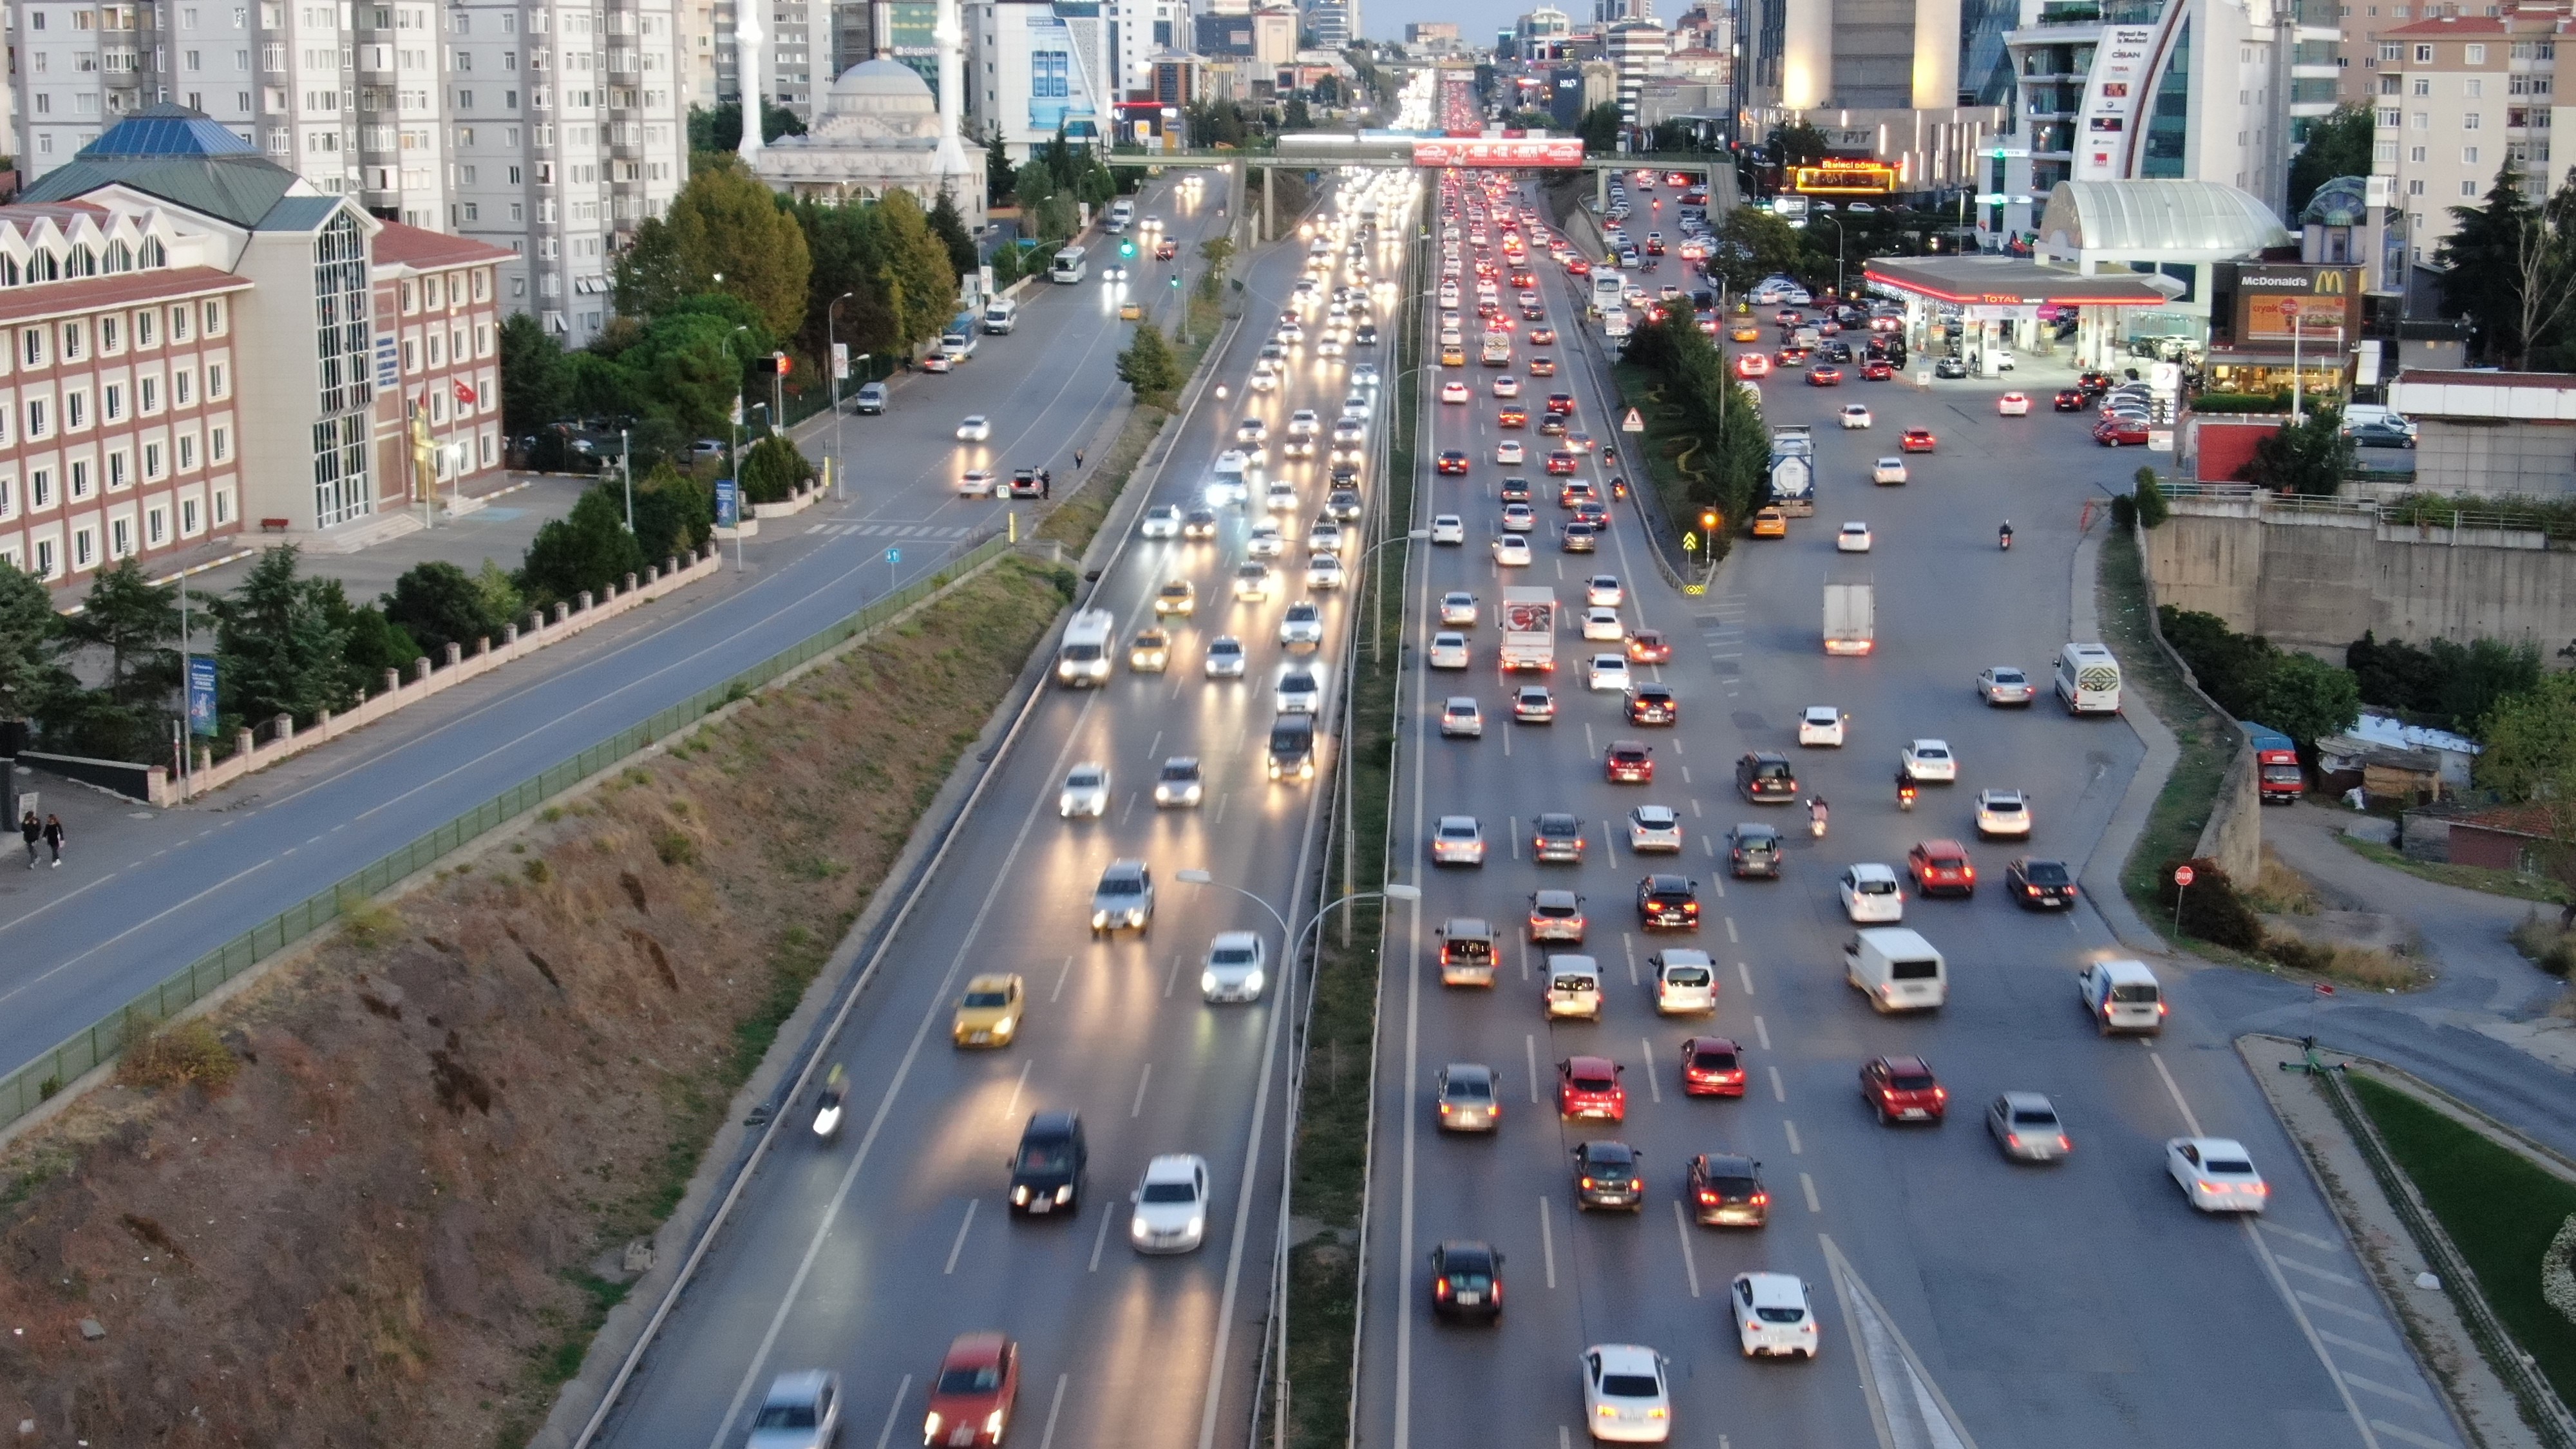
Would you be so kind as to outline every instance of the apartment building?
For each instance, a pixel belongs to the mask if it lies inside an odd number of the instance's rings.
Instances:
[[[968,40],[966,99],[961,130],[969,136],[1001,137],[1014,164],[1061,133],[1082,142],[1103,142],[1112,124],[1107,25],[1097,0],[966,0],[963,19]]]
[[[2492,187],[2506,162],[2514,162],[2526,193],[2537,201],[2565,174],[2576,150],[2553,155],[2552,134],[2576,123],[2576,108],[2560,78],[2558,54],[2572,19],[2564,9],[2519,8],[2492,15],[2444,13],[2372,31],[2370,38],[2375,111],[2373,174],[2390,178],[2393,201],[2407,216],[2408,246],[2416,260],[2427,260],[2454,228],[2451,207],[2474,204]]]

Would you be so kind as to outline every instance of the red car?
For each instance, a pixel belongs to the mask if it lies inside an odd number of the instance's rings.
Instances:
[[[1863,364],[1861,374],[1864,381],[1884,381],[1893,379],[1895,372],[1893,365],[1884,359],[1870,359]]]
[[[1545,471],[1551,475],[1570,475],[1576,471],[1581,455],[1569,449],[1560,448],[1551,451],[1545,465]]]
[[[1516,405],[1502,407],[1498,415],[1498,426],[1507,429],[1518,429],[1527,427],[1528,415],[1525,407]]]
[[[1537,356],[1529,360],[1527,369],[1531,377],[1548,377],[1556,375],[1557,365],[1551,357]]]
[[[1840,368],[1829,366],[1819,366],[1809,370],[1806,380],[1809,385],[1818,387],[1837,386],[1845,379]]]
[[[1437,459],[1436,470],[1440,475],[1463,475],[1469,472],[1469,458],[1462,450],[1443,450]]]
[[[1907,866],[1921,894],[1927,896],[1939,894],[1973,895],[1976,877],[1975,869],[1963,846],[1951,839],[1936,839],[1917,843],[1908,853]]]
[[[1668,663],[1672,657],[1672,645],[1658,629],[1639,629],[1630,634],[1626,642],[1626,651],[1631,662],[1657,664]]]
[[[959,1335],[949,1347],[931,1387],[923,1438],[926,1445],[957,1446],[999,1445],[1003,1441],[1015,1404],[1019,1381],[1019,1357],[1015,1343],[996,1331]]]
[[[1685,1040],[1681,1048],[1682,1087],[1685,1095],[1744,1096],[1746,1087],[1746,1072],[1741,1051],[1733,1040],[1722,1037],[1696,1037]]]
[[[1588,261],[1578,255],[1569,259],[1565,265],[1566,270],[1570,275],[1579,276],[1589,275],[1591,267]]]
[[[2143,446],[2149,441],[2148,429],[2143,422],[2117,417],[2107,417],[2095,425],[2093,434],[2098,443],[2108,447]]]
[[[1605,751],[1605,772],[1609,783],[1649,784],[1653,781],[1654,769],[1650,747],[1636,740],[1614,740]]]
[[[1615,1123],[1624,1121],[1625,1093],[1622,1068],[1606,1057],[1573,1056],[1557,1064],[1557,1095],[1560,1117],[1603,1120]]]
[[[1876,1056],[1863,1065],[1859,1075],[1861,1092],[1884,1126],[1903,1121],[1941,1122],[1946,1114],[1946,1090],[1940,1086],[1929,1064],[1917,1055]]]
[[[1904,453],[1931,453],[1935,451],[1938,439],[1929,429],[1917,427],[1905,429],[1900,436],[1900,450]]]
[[[1537,285],[1535,273],[1527,270],[1516,270],[1511,274],[1510,283],[1514,288],[1523,290],[1534,289]]]
[[[1545,410],[1550,416],[1563,417],[1572,415],[1576,409],[1576,400],[1572,394],[1559,392],[1550,394],[1545,401]]]
[[[1157,244],[1154,255],[1157,260],[1172,260],[1177,256],[1178,246],[1176,241],[1167,239]]]

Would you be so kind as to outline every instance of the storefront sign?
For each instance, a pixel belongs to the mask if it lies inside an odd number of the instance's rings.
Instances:
[[[2285,346],[2296,336],[2305,345],[2331,347],[2358,339],[2362,288],[2360,267],[2269,263],[2244,267],[2236,276],[2236,338],[2239,346],[2260,345]]]
[[[1826,158],[1817,165],[1791,168],[1792,190],[1809,195],[1888,195],[1894,192],[1898,178],[1896,168],[1878,161]]]

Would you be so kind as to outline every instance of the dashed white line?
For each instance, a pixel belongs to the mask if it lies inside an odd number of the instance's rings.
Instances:
[[[1785,1102],[1786,1098],[1784,1081],[1777,1065],[1769,1065],[1767,1069],[1776,1101]],[[1796,1141],[1794,1128],[1792,1125],[1790,1132],[1792,1143]]]
[[[1538,1068],[1534,1034],[1525,1034],[1525,1050],[1529,1080],[1530,1103],[1536,1105],[1541,1102],[1540,1087],[1540,1078]]]
[[[1145,1099],[1153,1068],[1153,1064],[1149,1062],[1144,1065],[1131,1107],[1131,1119],[1140,1117],[1142,1104]]]
[[[2342,1314],[2361,1321],[2375,1324],[2381,1322],[2377,1315],[2325,1297],[2299,1290],[2292,1295],[2301,1302],[2319,1308]]]
[[[943,1271],[943,1275],[953,1275],[958,1260],[980,1203],[980,1198],[971,1198],[954,1240]]]
[[[1762,1049],[1766,1051],[1770,1050],[1771,1045],[1767,1031],[1767,1024],[1762,1016],[1756,1014],[1754,1021],[1758,1042]]]
[[[1738,964],[1742,990],[1745,995],[1750,996],[1754,994],[1754,983],[1747,963],[1739,960]]]
[[[1095,1243],[1089,1261],[1088,1271],[1094,1273],[1098,1272],[1110,1223],[1115,1214],[1105,1210],[1101,1215],[1102,1220],[1095,1236]]]
[[[1034,1063],[1032,1059],[1024,1060],[1011,1092],[1000,1110],[999,1117],[1007,1123],[1015,1114],[1016,1105],[1024,1089]]]
[[[2380,1361],[2403,1367],[2412,1367],[2411,1361],[2403,1355],[2357,1341],[2320,1328],[2317,1335],[2324,1341]]]
[[[1801,1141],[1794,1122],[1784,1119],[1782,1124],[1790,1150],[1793,1155],[1803,1155]]]
[[[1628,973],[1632,987],[1642,985],[1634,949],[1634,942],[1632,934],[1624,932],[1620,935]],[[1652,1054],[1650,1050],[1647,1058],[1651,1060]]]
[[[1180,953],[1175,953],[1162,994],[1166,1000],[1173,996],[1185,957]]]
[[[1821,1214],[1821,1208],[1819,1196],[1811,1175],[1802,1171],[1799,1176],[1808,1210],[1813,1214]]]
[[[1685,764],[1679,768],[1686,787],[1692,784],[1692,773],[1689,765]]]
[[[1694,818],[1702,818],[1703,813],[1701,803],[1696,797],[1691,797],[1689,802]]]
[[[1660,1105],[1661,1099],[1659,1078],[1652,1068],[1655,1056],[1654,1049],[1650,1038],[1641,1038],[1642,1061],[1647,1067],[1646,1076],[1652,1101]]]
[[[1672,1202],[1690,1294],[1695,1299],[1702,1295],[1697,1273],[1688,1216],[1681,1202],[1677,1199]]]
[[[897,1392],[889,1408],[885,1423],[876,1442],[876,1449],[887,1449],[892,1431],[898,1416],[902,1413],[912,1376],[906,1373],[900,1381]]]
[[[2341,1286],[2358,1288],[2362,1285],[2352,1277],[2310,1265],[2296,1259],[2276,1255],[2275,1260],[2283,1267]]]
[[[1588,720],[1583,725],[1586,741],[1586,752],[1587,756],[1595,755],[1599,753],[1596,746],[1592,724]]]
[[[1739,943],[1739,937],[1735,920],[1730,916],[1724,919],[1730,943]]]
[[[1060,1374],[1040,1442],[1040,1449],[1051,1449],[1052,1439],[1069,1381],[1069,1374]]]
[[[1069,979],[1075,958],[1069,954],[1065,959],[1057,982],[1051,992],[1050,997],[1051,1004],[1059,1001],[1064,987]]]

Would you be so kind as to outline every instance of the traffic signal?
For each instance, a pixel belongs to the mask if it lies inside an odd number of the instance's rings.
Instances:
[[[1133,239],[1123,239],[1120,244],[1120,257],[1125,258],[1135,257],[1137,249]]]
[[[1169,285],[1174,288],[1178,288],[1181,284],[1181,279],[1177,272],[1169,278]]]
[[[1712,535],[1717,529],[1719,522],[1719,514],[1713,510],[1704,510],[1700,515],[1700,525],[1703,532]]]

